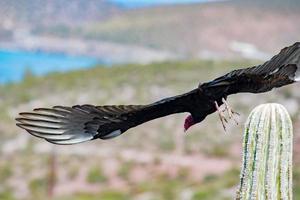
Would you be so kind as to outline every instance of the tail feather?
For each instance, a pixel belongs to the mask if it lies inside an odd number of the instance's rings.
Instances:
[[[126,121],[128,117],[126,114],[134,112],[144,107],[145,106],[103,106],[81,105],[83,106],[75,105],[77,106],[70,107],[56,106],[52,108],[39,108],[31,112],[20,113],[21,117],[16,119],[18,121],[17,125],[33,135],[44,139],[55,144],[73,144],[88,141],[96,138],[109,139],[120,135],[127,130]]]

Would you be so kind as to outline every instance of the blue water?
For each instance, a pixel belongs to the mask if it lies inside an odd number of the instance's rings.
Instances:
[[[80,56],[70,56],[62,54],[53,54],[37,52],[15,51],[0,50],[0,84],[11,82],[17,82],[23,79],[26,71],[30,71],[32,74],[40,76],[40,75],[44,75],[50,72],[62,72],[84,68],[91,67],[101,62],[97,59],[88,57]]]
[[[109,0],[126,8],[137,8],[153,6],[162,5],[181,4],[197,3],[201,3],[217,1],[219,0]]]

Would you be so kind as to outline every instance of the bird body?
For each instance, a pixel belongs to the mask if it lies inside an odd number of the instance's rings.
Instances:
[[[277,55],[270,60],[261,65],[232,71],[220,77],[208,82],[199,85],[198,88],[184,94],[164,99],[148,105],[117,105],[107,106],[77,105],[72,107],[56,106],[52,108],[42,108],[36,109],[32,112],[26,112],[20,113],[21,117],[16,119],[18,121],[17,125],[35,136],[45,139],[50,142],[56,144],[74,144],[99,138],[102,139],[109,139],[120,135],[129,129],[149,121],[172,114],[187,112],[191,114],[185,121],[185,130],[193,125],[202,121],[210,114],[215,112],[218,108],[215,105],[222,105],[227,97],[232,94],[248,92],[251,93],[259,93],[266,92],[279,87],[300,81],[300,42],[285,48]]]

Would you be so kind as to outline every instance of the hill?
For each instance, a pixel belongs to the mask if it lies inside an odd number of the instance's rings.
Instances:
[[[282,1],[272,1],[268,0],[260,1],[229,1],[199,4],[194,4],[159,6],[134,9],[125,9],[106,1],[91,1],[73,0],[67,4],[57,0],[49,1],[45,4],[41,0],[19,1],[0,1],[0,30],[0,40],[14,42],[21,42],[27,38],[36,36],[66,38],[74,38],[86,41],[109,42],[125,45],[129,45],[128,52],[132,46],[140,46],[155,50],[168,52],[172,58],[226,58],[239,56],[255,59],[265,59],[281,48],[299,40],[300,30],[300,23],[299,2],[294,0]],[[45,42],[36,49],[44,49]],[[86,51],[96,48],[93,46],[88,46]],[[114,48],[107,54],[113,54]],[[36,39],[34,45],[40,40]]]
[[[55,0],[46,1],[42,0],[2,0],[0,3],[0,22],[7,21],[6,23],[10,23],[18,25],[29,26],[45,25],[62,24],[66,24],[70,26],[74,24],[82,23],[86,21],[97,20],[108,17],[119,10],[117,5],[109,2],[105,0],[91,0],[87,1],[83,0],[70,0],[66,2],[65,1]]]
[[[150,47],[174,51],[184,56],[199,57],[208,56],[215,53],[215,57],[220,56],[228,56],[233,50],[232,46],[235,41],[252,44],[258,49],[265,52],[270,52],[299,40],[300,28],[299,13],[297,9],[291,9],[280,3],[275,5],[267,3],[255,2],[233,2],[229,2],[179,6],[170,6],[131,10],[103,21],[97,23],[93,23],[80,28],[80,32],[87,38],[92,38],[101,40],[116,41],[120,43],[126,43],[144,45]]]

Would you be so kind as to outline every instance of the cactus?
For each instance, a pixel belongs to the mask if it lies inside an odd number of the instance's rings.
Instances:
[[[240,182],[237,194],[236,199],[241,200],[262,200],[266,199],[271,200],[276,200],[280,199],[285,200],[292,200],[292,128],[292,123],[288,113],[284,107],[278,104],[265,104],[257,107],[252,111],[248,118],[244,134],[243,149],[243,163],[240,178]]]

